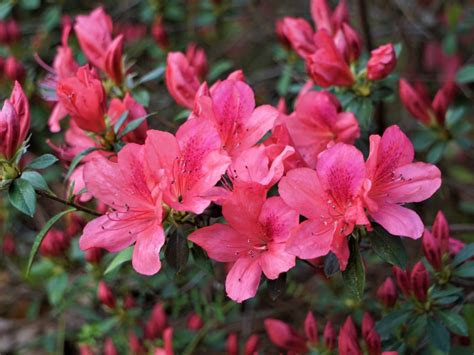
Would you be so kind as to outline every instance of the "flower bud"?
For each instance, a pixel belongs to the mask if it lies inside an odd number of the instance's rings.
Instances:
[[[276,345],[287,350],[289,350],[300,353],[306,353],[308,349],[307,350],[306,338],[301,335],[297,332],[291,327],[287,324],[279,320],[273,319],[267,319],[264,321],[264,325],[269,338]]]
[[[375,326],[375,322],[370,314],[371,313],[365,312],[363,316],[362,323],[362,335],[365,339],[369,334],[369,333]]]
[[[142,343],[134,332],[129,332],[128,337],[128,341],[130,352],[130,353],[134,355],[138,355],[145,354],[145,349]]]
[[[432,125],[432,114],[429,105],[421,94],[416,90],[405,80],[401,78],[400,82],[399,91],[400,98],[403,104],[408,111],[418,120],[425,125]]]
[[[356,354],[360,354],[361,352],[358,340],[357,330],[353,321],[349,315],[340,330],[338,340],[338,348],[339,354],[344,355]]]
[[[151,315],[145,326],[144,334],[146,339],[152,340],[160,337],[166,327],[167,323],[167,319],[165,311],[163,306],[161,303],[157,303],[154,307],[152,311]]]
[[[251,335],[247,340],[244,347],[244,355],[255,355],[258,353],[258,349],[260,341],[259,337],[258,336],[254,334],[255,335]]]
[[[0,43],[3,44],[8,44],[8,38],[9,40],[8,31],[8,27],[6,22],[4,21],[0,21]]]
[[[377,292],[377,296],[379,300],[384,306],[388,308],[392,308],[395,304],[397,300],[397,292],[395,284],[392,278],[391,277],[387,277],[383,283],[378,289]]]
[[[94,353],[91,346],[87,344],[79,344],[79,354],[82,355],[94,355]]]
[[[167,34],[163,22],[162,17],[158,16],[157,16],[153,24],[151,29],[151,33],[157,44],[162,50],[166,50],[169,46],[169,42]]]
[[[15,240],[12,234],[8,233],[6,234],[5,234],[3,238],[2,249],[4,254],[8,256],[14,256],[16,253],[16,247]]]
[[[366,336],[364,336],[365,341],[368,349],[369,355],[380,355],[381,353],[381,338],[374,328],[372,328]]]
[[[291,48],[291,44],[285,33],[284,28],[284,20],[279,18],[276,22],[275,27],[275,32],[280,43],[285,49],[289,49]]]
[[[204,323],[201,317],[196,313],[193,313],[189,315],[187,319],[187,328],[191,330],[196,331],[202,328],[204,324]]]
[[[4,73],[8,79],[12,80],[13,81],[23,82],[24,79],[26,75],[26,71],[22,63],[12,56],[11,56],[6,59],[4,66]]]
[[[410,278],[410,274],[409,270],[405,271],[404,271],[400,268],[396,266],[392,266],[392,271],[395,277],[398,286],[402,292],[405,296],[409,296],[410,294],[411,289]]]
[[[318,336],[317,324],[316,321],[312,312],[308,312],[307,316],[306,317],[304,325],[305,327],[305,333],[306,337],[311,344],[313,345],[317,345],[319,341]]]
[[[172,339],[173,335],[173,328],[169,327],[165,329],[163,333],[163,341],[164,345],[165,355],[173,355],[173,343]]]
[[[86,250],[85,251],[85,260],[90,263],[93,264],[99,264],[104,254],[103,249],[99,248],[91,248]]]
[[[318,31],[324,29],[331,35],[333,30],[330,16],[330,9],[328,5],[326,0],[311,0],[310,6],[311,14],[316,26]]]
[[[335,330],[333,325],[332,322],[328,321],[325,326],[323,333],[324,343],[327,350],[331,351],[335,348],[337,336],[336,330]]]
[[[454,97],[456,89],[452,87],[456,85],[448,82],[440,88],[436,94],[432,103],[434,113],[436,117],[437,122],[442,126],[444,125],[446,113]]]
[[[465,246],[465,243],[461,241],[454,238],[449,238],[449,252],[451,256],[451,257],[455,257]]]
[[[66,237],[63,231],[56,229],[51,229],[46,235],[42,241],[39,249],[39,253],[44,256],[49,257],[62,257],[70,245],[70,238]]]
[[[239,349],[238,338],[236,333],[230,333],[227,338],[226,343],[226,347],[227,355],[238,355],[239,353]]]
[[[17,42],[20,38],[21,34],[20,33],[20,28],[18,24],[18,22],[13,19],[11,19],[6,24],[8,36],[8,42],[11,43]]]
[[[442,266],[442,259],[441,248],[438,239],[435,238],[432,233],[425,229],[422,240],[423,250],[426,258],[436,271],[441,270]]]
[[[206,54],[204,50],[196,45],[194,42],[188,45],[186,53],[186,57],[189,63],[195,70],[196,74],[200,80],[204,80],[207,74],[209,69]]]
[[[303,58],[305,58],[313,53],[315,49],[315,46],[313,38],[314,32],[311,26],[305,19],[301,18],[297,18],[285,17],[282,23],[281,28],[285,38],[290,42],[291,46],[296,53]]]
[[[134,298],[131,294],[127,294],[125,297],[123,302],[125,310],[126,309],[130,309],[136,307],[136,303]]]
[[[419,301],[424,302],[427,298],[427,294],[429,286],[429,276],[427,271],[423,263],[420,260],[414,267],[411,273],[411,284],[413,292],[415,296]]]
[[[447,252],[448,252],[449,248],[449,225],[442,211],[438,211],[433,224],[432,231],[433,236],[438,242],[442,255]]]
[[[384,78],[390,74],[394,69],[396,65],[397,60],[394,47],[390,42],[389,44],[383,45],[374,50],[371,51],[371,56],[367,64],[367,76],[369,80],[380,80]]]
[[[353,62],[357,60],[360,56],[362,48],[362,41],[359,35],[351,26],[346,23],[342,23],[342,29],[345,40],[346,46],[346,58],[349,62]]]
[[[112,309],[115,308],[116,302],[115,297],[112,292],[111,290],[104,281],[100,281],[98,287],[98,293],[97,293],[99,301],[104,305]]]
[[[123,35],[119,35],[113,40],[109,46],[105,55],[104,70],[111,79],[119,86],[122,82],[124,77],[124,70],[122,61],[123,41]]]
[[[118,352],[111,338],[109,337],[107,338],[106,339],[104,345],[104,355],[118,355]]]
[[[106,95],[102,83],[98,78],[96,72],[86,65],[78,69],[75,76],[63,78],[58,82],[57,93],[59,101],[64,107],[71,117],[80,128],[86,131],[97,133],[104,133],[106,127],[104,118],[106,101]]]
[[[167,59],[167,64],[165,76],[167,88],[171,95],[178,104],[187,108],[192,109],[194,105],[194,99],[199,88],[200,84],[194,68],[189,63],[186,57],[181,52],[169,52]]]

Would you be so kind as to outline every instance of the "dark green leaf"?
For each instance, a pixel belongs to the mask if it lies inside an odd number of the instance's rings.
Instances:
[[[122,113],[122,114],[114,125],[113,129],[115,134],[117,134],[122,126],[126,120],[129,114],[129,111],[126,111]]]
[[[104,275],[109,273],[117,268],[122,264],[131,260],[132,259],[133,251],[134,246],[130,246],[116,254],[106,269],[104,273]]]
[[[397,42],[399,43],[394,44],[394,48],[397,59],[399,59],[402,51],[403,49],[403,43],[401,42]]]
[[[448,109],[446,113],[446,117],[445,121],[446,127],[450,128],[454,125],[456,124],[465,116],[466,112],[466,107],[462,106],[453,106]]]
[[[93,147],[89,147],[80,152],[79,154],[75,156],[71,163],[65,178],[65,180],[68,180],[74,170],[84,157],[94,151],[100,150],[102,148]]]
[[[474,243],[471,243],[464,246],[455,257],[452,263],[453,266],[457,266],[459,265],[468,259],[474,256]]]
[[[424,129],[422,130],[417,131],[412,135],[411,139],[413,144],[416,151],[423,151],[425,150],[434,143],[437,139],[437,137],[435,133],[429,129]]]
[[[285,273],[281,273],[277,279],[273,280],[268,279],[267,282],[267,288],[270,298],[274,301],[285,291],[287,274]]]
[[[191,249],[191,252],[194,260],[197,266],[208,274],[213,275],[214,271],[213,266],[211,261],[204,250],[196,244],[195,243]]]
[[[393,265],[399,266],[403,269],[407,268],[406,267],[407,261],[407,256],[405,248],[402,241],[400,237],[391,235],[384,229],[379,225],[375,225],[373,233],[369,233],[369,238],[371,242],[372,247],[375,253],[383,260]]]
[[[147,119],[148,115],[147,116],[141,117],[134,120],[130,121],[120,133],[118,136],[119,139],[123,137],[127,134],[135,130],[136,129]]]
[[[432,345],[444,353],[448,355],[450,348],[450,335],[446,327],[439,322],[432,318],[428,318],[427,333],[428,339],[431,345]]]
[[[36,208],[36,196],[35,191],[33,187],[27,180],[21,179],[15,179],[10,186],[8,191],[8,195],[10,203],[17,209],[21,212],[31,217],[34,215]]]
[[[21,179],[28,181],[35,189],[40,190],[46,191],[50,191],[50,190],[46,182],[42,176],[42,175],[35,171],[24,171],[21,176]]]
[[[445,325],[452,333],[457,334],[463,336],[468,336],[468,328],[466,323],[463,317],[456,313],[450,311],[442,310],[437,310],[436,315]]]
[[[454,270],[454,276],[458,277],[467,278],[473,278],[474,276],[474,262],[471,262],[463,264]]]
[[[20,6],[22,9],[29,10],[34,10],[38,8],[40,6],[41,2],[40,0],[20,0]]]
[[[214,81],[219,78],[220,75],[227,71],[231,69],[233,65],[233,62],[228,60],[223,60],[214,64],[211,69],[208,75],[208,78],[210,82]]]
[[[41,243],[45,236],[55,223],[58,221],[64,216],[72,212],[74,212],[77,210],[75,208],[71,208],[57,214],[50,219],[43,227],[37,235],[34,242],[30,252],[29,258],[26,270],[26,275],[28,276],[35,256],[38,250]]]
[[[432,146],[427,155],[427,161],[431,163],[437,163],[442,157],[444,153],[447,146],[447,142],[443,141],[438,141]]]
[[[12,1],[5,1],[0,4],[0,20],[4,20],[9,14],[13,6],[13,5]]]
[[[62,300],[68,285],[68,278],[66,272],[62,272],[59,274],[54,276],[47,281],[46,286],[47,291],[48,299],[51,305],[58,305],[61,300]]]
[[[408,327],[409,336],[414,338],[417,339],[421,338],[425,333],[426,332],[427,322],[428,318],[426,314],[423,314],[416,317],[412,318],[412,320]]]
[[[185,266],[188,260],[189,254],[189,249],[187,243],[187,239],[182,226],[180,224],[171,234],[168,239],[165,252],[165,257],[168,264],[174,268],[178,272]]]
[[[464,65],[457,73],[456,76],[456,81],[461,84],[469,83],[474,81],[474,64]]]
[[[330,252],[325,256],[324,261],[324,272],[326,276],[326,277],[330,277],[336,273],[340,270],[339,265],[339,263],[337,257],[334,253]]]
[[[354,113],[360,125],[363,130],[367,130],[369,127],[372,120],[373,109],[373,105],[371,99],[367,97],[363,98],[359,97],[351,101],[346,110]]]
[[[39,157],[38,157],[28,164],[27,164],[26,168],[29,169],[35,170],[39,169],[43,169],[47,168],[59,160],[54,155],[50,154],[45,154]]]
[[[164,74],[166,66],[162,65],[142,76],[137,82],[137,86],[138,85],[154,80],[155,80],[159,78]]]
[[[411,314],[411,311],[408,309],[401,309],[399,310],[393,311],[376,323],[376,329],[383,339],[388,338],[390,334],[395,333],[399,327],[407,321]]]
[[[277,91],[280,97],[285,97],[288,92],[289,87],[291,83],[292,67],[289,63],[284,68],[279,80],[278,79],[277,87]]]
[[[360,301],[363,297],[365,285],[365,270],[361,255],[360,253],[358,241],[354,238],[350,238],[349,241],[350,256],[348,261],[348,265],[342,274],[345,284],[348,288],[351,293]]]
[[[133,96],[136,101],[140,104],[146,107],[148,107],[150,102],[150,95],[147,90],[143,89],[137,89],[133,91]]]

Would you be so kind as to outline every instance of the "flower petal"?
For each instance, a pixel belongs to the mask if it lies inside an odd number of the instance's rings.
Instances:
[[[289,253],[303,259],[310,259],[326,255],[330,251],[334,232],[334,225],[324,225],[323,221],[319,219],[315,220],[310,220],[303,222],[288,241],[286,249]]]
[[[161,225],[155,224],[139,234],[133,251],[132,262],[133,267],[138,273],[146,275],[152,275],[157,273],[161,269],[160,254],[160,250],[164,243],[165,237],[163,229]]]
[[[230,298],[239,303],[250,298],[254,297],[257,291],[262,271],[257,259],[246,257],[244,258],[239,258],[232,267],[227,276],[225,286],[227,294]]]
[[[370,216],[378,223],[381,225],[390,233],[397,236],[402,236],[409,237],[413,239],[417,239],[421,237],[423,233],[424,227],[423,223],[418,215],[414,211],[395,204],[380,205],[378,210],[374,212],[370,212]]]

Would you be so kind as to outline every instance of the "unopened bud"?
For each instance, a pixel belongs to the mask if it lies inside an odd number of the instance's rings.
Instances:
[[[106,306],[112,309],[115,308],[116,302],[115,298],[111,290],[104,281],[100,281],[99,283],[98,290],[98,298],[101,303]]]
[[[367,76],[369,80],[380,80],[384,78],[390,74],[395,68],[397,61],[394,46],[390,43],[379,47],[371,52],[371,56],[367,64]]]
[[[109,337],[107,338],[106,339],[104,345],[104,355],[118,355],[118,352],[111,338]]]
[[[411,279],[412,289],[415,296],[419,301],[424,302],[427,298],[427,294],[429,286],[429,276],[427,271],[423,263],[424,262],[419,261],[414,267],[411,274]]]
[[[387,277],[383,283],[379,288],[377,291],[377,296],[382,304],[386,307],[388,308],[392,308],[395,304],[397,300],[397,292],[395,284],[392,278],[388,277]]]
[[[226,345],[227,355],[238,355],[239,353],[239,349],[238,338],[236,333],[230,333],[227,338]]]
[[[400,267],[394,266],[393,265],[392,270],[392,271],[395,277],[398,286],[402,292],[405,296],[409,296],[410,294],[411,289],[410,278],[410,274],[409,270],[405,271],[403,271]]]
[[[332,322],[328,321],[325,326],[323,333],[324,343],[327,350],[332,351],[335,347],[337,338],[337,334]]]
[[[202,319],[197,313],[193,313],[191,314],[190,314],[187,320],[187,325],[188,329],[195,331],[196,331],[202,328],[204,324]]]

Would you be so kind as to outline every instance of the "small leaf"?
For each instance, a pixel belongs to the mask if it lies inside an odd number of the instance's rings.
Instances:
[[[122,113],[122,114],[114,125],[113,129],[115,134],[117,134],[122,126],[126,120],[128,116],[129,112],[130,111],[126,111]]]
[[[35,171],[24,171],[21,176],[21,179],[28,181],[35,189],[40,190],[46,191],[50,191],[50,190],[47,184],[42,175]]]
[[[93,147],[89,147],[82,151],[77,155],[74,158],[71,163],[67,173],[64,180],[68,180],[74,170],[84,157],[94,151],[100,150],[102,148]]]
[[[9,14],[10,13],[13,6],[13,2],[11,1],[5,1],[7,2],[2,2],[0,5],[0,20],[4,20]]]
[[[185,266],[188,260],[189,254],[189,249],[187,243],[187,239],[183,229],[183,226],[179,225],[171,234],[168,239],[165,252],[165,258],[168,264],[174,268],[178,272]]]
[[[267,282],[267,289],[270,297],[274,302],[285,290],[287,273],[281,273],[278,277],[277,279],[272,280],[268,279]]]
[[[9,200],[13,206],[21,212],[31,217],[34,215],[36,208],[36,196],[35,191],[33,187],[27,180],[21,179],[15,179],[12,183],[9,188],[8,193]]]
[[[164,74],[166,66],[162,65],[149,72],[143,76],[137,81],[137,85],[139,85],[150,81],[155,80],[159,78]]]
[[[337,257],[334,253],[330,252],[325,256],[324,261],[324,271],[325,275],[329,278],[340,270],[339,265],[339,263]]]
[[[456,269],[455,270],[454,272],[454,276],[464,278],[473,278],[474,276],[474,262],[471,262],[463,264]]]
[[[233,62],[228,60],[223,60],[213,64],[211,69],[208,75],[209,82],[215,81],[222,74],[227,71],[231,69],[233,65]]]
[[[48,297],[50,304],[54,306],[59,304],[63,297],[68,285],[68,278],[66,273],[64,272],[54,276],[49,279],[46,284],[46,289]]]
[[[456,81],[460,84],[464,84],[469,83],[474,81],[474,64],[470,64],[462,67],[456,74]]]
[[[64,216],[72,212],[74,212],[77,210],[75,208],[71,208],[57,214],[50,219],[43,227],[37,235],[34,242],[30,252],[29,258],[26,270],[26,277],[29,274],[34,258],[38,251],[40,245],[45,236],[55,223],[61,219]]]
[[[196,244],[193,244],[191,251],[194,261],[198,267],[207,273],[213,276],[214,272],[213,266],[211,261],[204,250]]]
[[[465,245],[457,254],[452,263],[452,265],[456,267],[468,259],[474,256],[474,243],[472,243]]]
[[[277,91],[280,97],[285,97],[288,92],[289,87],[291,83],[292,67],[292,65],[288,64],[283,68],[283,69],[282,73],[279,80],[278,79],[277,87]]]
[[[119,139],[138,128],[147,118],[150,115],[146,115],[148,116],[141,117],[134,120],[130,121],[120,133],[118,136]]]
[[[108,266],[105,271],[104,274],[105,275],[111,272],[117,268],[122,264],[131,260],[132,259],[133,251],[134,246],[131,246],[117,253]]]
[[[442,310],[437,310],[436,315],[446,326],[452,333],[457,334],[463,336],[468,336],[468,328],[466,323],[463,317],[456,313],[448,311]]]
[[[365,270],[364,266],[360,252],[358,241],[354,238],[350,238],[349,241],[350,256],[348,261],[348,265],[342,274],[345,283],[348,287],[349,291],[359,300],[362,300],[364,292],[365,284]]]
[[[29,163],[25,168],[35,170],[39,169],[43,169],[47,168],[57,162],[59,160],[54,155],[50,154],[45,154],[39,157],[38,157]]]
[[[416,151],[424,151],[430,146],[437,140],[437,136],[436,135],[432,130],[428,129],[423,129],[418,131],[417,131],[412,135],[411,139],[413,144]]]
[[[374,232],[370,233],[369,232],[369,236],[373,250],[381,259],[393,265],[399,266],[403,269],[407,268],[406,267],[407,261],[407,256],[405,248],[402,241],[400,237],[391,235],[384,229],[379,225],[374,225]]]
[[[411,314],[410,310],[406,309],[402,309],[393,311],[376,323],[376,329],[383,339],[388,338],[389,334],[395,333],[398,328],[399,327],[406,322]]]
[[[444,141],[437,141],[432,147],[429,151],[427,155],[427,161],[431,163],[437,163],[442,157],[444,153],[447,146],[447,143]]]
[[[351,101],[346,110],[354,113],[362,129],[366,131],[369,127],[372,120],[373,110],[373,106],[372,102],[370,98],[363,98],[359,97]]]
[[[429,317],[427,325],[427,333],[429,341],[432,345],[444,353],[449,355],[450,345],[450,335],[448,331],[444,325],[437,321]]]

